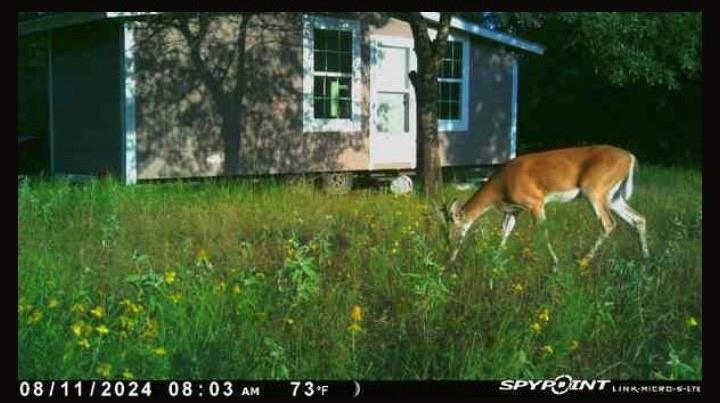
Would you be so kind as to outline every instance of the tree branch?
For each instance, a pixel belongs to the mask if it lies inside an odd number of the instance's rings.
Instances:
[[[240,17],[238,28],[239,30],[237,39],[236,60],[237,71],[236,72],[236,80],[233,93],[234,100],[239,104],[244,94],[247,83],[245,67],[246,51],[246,41],[248,24],[252,16],[252,13],[242,13]]]
[[[440,15],[439,28],[435,39],[433,43],[433,62],[437,64],[440,60],[444,52],[446,43],[448,38],[450,29],[451,13],[446,12],[442,12]]]

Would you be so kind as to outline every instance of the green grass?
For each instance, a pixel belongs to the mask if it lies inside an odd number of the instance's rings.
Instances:
[[[629,379],[702,379],[702,177],[699,171],[641,166],[631,205],[646,216],[652,259],[643,262],[635,232],[622,223],[587,268],[576,261],[593,243],[601,228],[585,201],[546,207],[551,237],[561,262],[556,272],[529,215],[522,215],[505,252],[496,256],[501,216],[493,211],[473,229],[455,265],[447,264],[448,246],[436,215],[421,198],[360,189],[345,196],[329,196],[304,184],[218,182],[141,185],[129,187],[106,181],[81,186],[58,182],[24,182],[18,185],[18,373],[20,378],[230,378],[495,379],[513,377],[545,378],[567,373],[575,377]],[[445,196],[466,199],[472,192],[447,187]],[[351,317],[352,306],[360,306],[362,317]]]

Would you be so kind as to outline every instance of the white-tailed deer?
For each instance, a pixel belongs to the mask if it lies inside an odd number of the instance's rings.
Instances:
[[[609,236],[616,226],[611,211],[638,231],[643,257],[649,257],[646,237],[645,218],[632,209],[627,203],[633,191],[633,173],[637,165],[635,157],[629,152],[613,146],[601,145],[553,150],[523,155],[507,163],[464,204],[454,201],[449,208],[450,224],[450,240],[456,242],[450,261],[455,261],[462,242],[470,227],[493,206],[505,213],[502,228],[501,249],[515,226],[517,215],[524,210],[530,211],[538,225],[545,220],[545,203],[550,202],[567,202],[582,194],[591,204],[602,225],[602,233],[585,257],[589,262],[601,245]],[[546,243],[554,262],[558,261],[549,239],[547,228],[544,228]]]

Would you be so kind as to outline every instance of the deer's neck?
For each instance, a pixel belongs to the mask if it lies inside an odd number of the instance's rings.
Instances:
[[[474,222],[487,212],[490,208],[498,204],[501,200],[501,181],[496,178],[492,178],[481,188],[464,204],[462,209],[463,211],[464,220],[469,223]]]

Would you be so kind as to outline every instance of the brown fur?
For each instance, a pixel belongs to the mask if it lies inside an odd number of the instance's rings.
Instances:
[[[608,204],[608,194],[613,187],[620,184],[628,175],[632,166],[634,157],[627,151],[610,145],[598,145],[554,150],[523,155],[509,162],[467,201],[462,205],[455,201],[449,210],[453,221],[453,235],[463,237],[462,226],[468,227],[485,213],[490,207],[495,207],[507,213],[512,213],[522,210],[530,211],[537,223],[545,220],[545,198],[549,193],[566,191],[578,188],[595,208],[603,227],[606,238],[614,228],[615,223]]]

